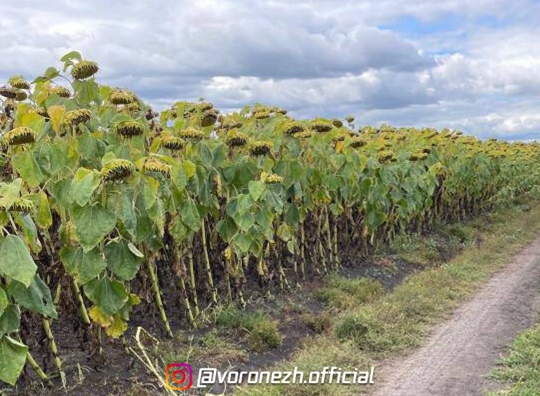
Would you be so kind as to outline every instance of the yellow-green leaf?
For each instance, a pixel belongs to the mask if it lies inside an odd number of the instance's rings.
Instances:
[[[40,191],[37,195],[37,210],[35,219],[37,226],[43,229],[47,229],[51,227],[52,223],[52,216],[48,199],[44,191]]]
[[[89,316],[94,322],[98,324],[102,327],[108,327],[112,325],[113,321],[113,317],[110,315],[105,314],[99,307],[100,306],[92,306],[88,311]]]
[[[56,133],[60,132],[60,127],[62,119],[66,111],[65,107],[63,106],[58,105],[56,106],[50,106],[47,110],[48,113],[50,117],[52,123],[53,129]]]
[[[106,333],[111,337],[114,338],[118,338],[126,331],[128,327],[126,322],[121,319],[118,315],[115,315],[113,324],[106,329]]]

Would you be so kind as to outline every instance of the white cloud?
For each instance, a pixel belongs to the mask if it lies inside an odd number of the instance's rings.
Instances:
[[[170,1],[129,0],[121,2],[95,0],[91,2],[20,0],[16,3],[2,2],[0,25],[0,80],[18,72],[32,78],[51,65],[58,65],[57,59],[73,48],[101,65],[100,79],[106,83],[133,89],[157,106],[162,107],[177,100],[205,98],[224,108],[233,108],[255,102],[273,103],[287,107],[300,116],[343,116],[352,112],[362,124],[385,122],[403,125],[427,125],[455,127],[483,136],[494,134],[511,137],[540,133],[540,121],[536,115],[540,90],[540,34],[534,17],[540,14],[540,5],[533,0],[451,0],[429,1],[383,0],[376,2],[365,0],[346,0],[338,3],[328,0],[304,0],[234,1],[230,0]],[[416,27],[430,26],[425,32]]]

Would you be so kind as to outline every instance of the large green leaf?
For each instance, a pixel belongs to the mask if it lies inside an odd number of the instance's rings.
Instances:
[[[123,240],[119,242],[112,242],[105,246],[105,253],[107,260],[109,270],[119,277],[128,280],[133,279],[137,273],[141,262],[141,259],[133,254],[127,242]]]
[[[26,361],[26,355],[28,350],[27,346],[15,340],[8,336],[4,336],[0,341],[0,380],[14,386],[23,369]]]
[[[71,203],[70,198],[70,180],[61,180],[57,182],[50,185],[50,191],[58,205],[63,208],[70,206]]]
[[[227,182],[231,184],[231,186],[239,189],[246,186],[251,180],[255,179],[258,172],[257,168],[254,164],[247,162],[239,161],[223,169],[223,173]]]
[[[285,219],[289,224],[293,226],[297,226],[300,220],[300,214],[296,205],[296,204],[292,203],[290,204],[289,204],[285,213]]]
[[[198,230],[201,225],[201,220],[199,212],[195,203],[192,199],[187,199],[182,205],[180,209],[181,218],[183,223],[189,228],[193,231]]]
[[[106,147],[105,143],[101,140],[94,137],[90,134],[83,134],[78,138],[79,144],[79,149],[78,151],[82,159],[83,159],[93,166],[99,166],[101,161],[100,160],[105,154]]]
[[[132,191],[128,189],[124,189],[118,194],[109,196],[107,202],[107,208],[114,212],[131,236],[135,236],[137,224],[137,217],[135,209],[134,211],[133,199],[133,195]]]
[[[0,338],[6,334],[17,331],[20,326],[20,311],[18,305],[10,304],[5,308],[4,313],[0,317]]]
[[[151,177],[145,177],[143,185],[143,194],[144,204],[147,210],[155,204],[158,193],[159,185],[159,181]]]
[[[257,202],[264,192],[266,188],[266,186],[263,182],[259,181],[250,181],[248,185],[249,192],[252,198],[255,202]]]
[[[98,204],[98,205],[91,206],[77,207],[73,209],[73,218],[76,229],[76,235],[81,245],[86,252],[91,250],[96,246],[114,229],[116,222],[116,216],[111,212]]]
[[[249,231],[254,224],[256,219],[254,215],[250,214],[242,214],[238,213],[233,216],[235,222],[241,231],[245,232]]]
[[[230,217],[226,217],[226,218],[221,220],[216,224],[216,228],[221,238],[226,241],[230,241],[236,233],[237,233],[238,229],[234,220]]]
[[[187,236],[189,232],[187,228],[177,216],[172,222],[172,223],[169,228],[169,231],[174,239],[178,242],[182,242]]]
[[[253,198],[252,200],[251,195],[245,194],[239,194],[237,198],[237,202],[235,210],[235,214],[245,214],[249,212],[252,207],[254,203]]]
[[[90,200],[94,192],[99,186],[101,181],[99,173],[97,171],[84,168],[79,168],[75,174],[71,183],[71,196],[78,205],[83,206],[87,204]]]
[[[63,56],[60,59],[61,62],[66,62],[74,59],[77,60],[81,61],[82,59],[81,54],[77,51],[74,50],[67,53]]]
[[[182,163],[178,163],[173,166],[171,174],[171,179],[175,186],[179,188],[180,189],[182,189],[186,187],[188,182],[188,178],[185,167]]]
[[[38,227],[42,229],[48,229],[52,224],[52,216],[51,212],[48,198],[44,191],[40,191],[35,197],[35,203],[37,207],[37,213],[36,211],[35,221]]]
[[[27,150],[18,153],[14,155],[12,159],[12,163],[14,168],[19,174],[25,182],[32,187],[37,187],[46,178],[35,158],[31,150]]]
[[[165,213],[162,199],[158,198],[153,206],[147,211],[148,217],[152,220],[159,235],[161,238],[164,234],[165,218]]]
[[[4,290],[5,289],[0,288],[0,316],[2,316],[9,303],[7,296]]]
[[[100,251],[95,249],[86,252],[80,247],[75,247],[65,246],[60,251],[60,258],[67,272],[76,279],[79,283],[84,284],[100,275],[107,265]]]
[[[242,233],[239,233],[233,238],[232,243],[233,247],[235,247],[239,252],[243,254],[247,252],[248,252],[252,242],[252,237],[246,234]]]
[[[103,312],[109,315],[112,315],[120,310],[129,299],[129,295],[120,281],[112,281],[107,278],[93,280],[84,286],[84,290],[86,295],[94,304],[98,305]]]
[[[15,201],[19,198],[22,184],[22,179],[18,178],[10,183],[0,183],[0,206],[4,208],[9,209]]]
[[[38,232],[32,216],[28,215],[30,214],[15,213],[14,212],[13,217],[14,221],[22,232],[23,241],[24,241],[26,245],[30,247],[31,251],[37,254],[41,251],[42,247],[38,239]]]
[[[51,318],[57,318],[57,313],[53,303],[50,291],[47,285],[36,275],[31,285],[27,288],[22,283],[15,281],[11,281],[8,286],[8,292],[20,305],[34,312],[40,313]]]
[[[14,235],[7,235],[0,245],[0,271],[5,275],[13,279],[22,283],[27,287],[31,284],[36,273],[37,267],[22,239],[18,236]]]
[[[223,144],[219,144],[214,148],[213,153],[213,160],[212,165],[214,168],[218,168],[223,163],[226,158],[227,154],[227,146]]]
[[[78,80],[73,82],[78,101],[83,104],[88,104],[94,101],[99,102],[100,97],[99,94],[99,86],[95,81],[91,80],[79,81]]]

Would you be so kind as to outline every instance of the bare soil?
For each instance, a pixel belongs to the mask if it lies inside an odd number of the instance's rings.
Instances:
[[[486,395],[489,391],[499,390],[502,386],[486,376],[503,355],[507,347],[520,331],[534,324],[540,304],[538,289],[540,278],[540,237],[519,253],[510,264],[498,273],[469,301],[457,309],[450,320],[436,327],[424,346],[407,357],[385,362],[376,374],[373,396],[467,396]]]

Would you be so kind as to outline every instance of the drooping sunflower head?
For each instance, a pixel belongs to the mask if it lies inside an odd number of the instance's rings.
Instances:
[[[198,108],[199,107],[202,112],[209,110],[214,108],[212,107],[214,107],[212,103],[204,102],[202,102],[198,104]]]
[[[185,145],[185,141],[182,139],[178,137],[169,135],[162,138],[161,143],[162,146],[170,150],[172,150],[177,151],[182,149]]]
[[[25,91],[21,90],[17,90],[15,100],[18,101],[23,101],[27,99],[28,98],[28,94]]]
[[[378,157],[378,161],[381,163],[385,163],[392,162],[395,158],[395,154],[393,151],[389,150],[383,150],[379,152]]]
[[[165,163],[154,158],[150,158],[145,162],[143,166],[146,171],[159,173],[166,177],[170,176],[172,170],[172,166]]]
[[[25,80],[22,78],[18,77],[18,78],[11,79],[9,80],[9,84],[13,87],[18,89],[22,89],[26,90],[30,89],[30,83]]]
[[[332,142],[335,144],[339,143],[344,141],[348,135],[344,134],[339,134],[332,138]]]
[[[136,97],[135,94],[130,91],[119,89],[114,89],[109,95],[109,99],[113,104],[118,105],[127,105],[136,101]]]
[[[17,92],[14,88],[5,86],[4,87],[0,87],[0,96],[2,96],[9,99],[13,99],[16,98],[17,94]]]
[[[192,127],[187,127],[189,128],[182,129],[178,134],[181,138],[195,141],[199,141],[205,138],[205,136],[203,132],[199,130]]]
[[[403,141],[407,139],[407,135],[404,133],[400,133],[396,135],[396,140],[399,141]]]
[[[11,130],[4,135],[4,142],[9,146],[14,146],[32,143],[36,141],[37,136],[33,130],[27,127],[18,127]]]
[[[49,119],[50,117],[48,113],[46,108],[44,108],[40,107],[36,109],[36,113],[42,117]]]
[[[418,161],[420,161],[426,159],[428,156],[428,154],[421,150],[419,150],[415,152],[409,157],[409,160],[413,162]]]
[[[51,89],[51,94],[55,94],[63,98],[70,98],[71,94],[71,92],[66,88],[62,86],[56,86]]]
[[[218,118],[218,112],[212,108],[207,110],[203,111],[201,121],[201,126],[203,127],[207,127],[211,126],[215,124]]]
[[[333,121],[332,119],[332,125],[337,128],[339,128],[343,127],[343,123],[342,121],[338,119],[334,119]]]
[[[265,172],[264,171],[261,175],[261,181],[266,184],[282,184],[284,179],[280,176],[275,174],[269,174]]]
[[[130,177],[133,173],[135,169],[134,165],[129,160],[121,159],[113,159],[104,165],[101,171],[101,176],[104,181],[109,182],[119,182],[125,180]]]
[[[359,148],[364,146],[368,143],[367,142],[364,138],[358,136],[356,137],[352,137],[349,145],[353,148]]]
[[[347,116],[345,119],[349,124],[354,122],[355,118],[356,117],[351,116]]]
[[[10,207],[8,211],[17,212],[30,213],[34,212],[35,208],[33,202],[27,199],[21,198],[17,198]],[[3,207],[0,207],[0,209],[6,210],[5,209],[7,208]]]
[[[302,124],[298,122],[292,121],[288,122],[284,125],[284,133],[288,135],[293,136],[296,134],[301,133],[307,131],[307,128]]]
[[[144,126],[140,122],[133,120],[125,121],[119,123],[115,125],[114,130],[117,134],[125,138],[131,138],[142,135],[144,132]]]
[[[227,130],[235,128],[241,128],[243,125],[243,123],[235,120],[231,118],[231,119],[226,118],[222,120],[221,124],[221,128]]]
[[[236,129],[231,129],[227,134],[227,138],[226,136],[225,143],[230,147],[239,147],[243,146],[247,144],[248,138],[244,133],[240,132]]]
[[[439,134],[437,131],[438,130],[430,130],[426,135],[426,139],[431,139],[435,137]]]
[[[141,109],[138,102],[136,101],[130,103],[126,105],[125,104],[125,108],[129,111],[133,112],[141,110]]]
[[[310,126],[310,128],[314,131],[321,133],[329,132],[333,127],[332,123],[325,121],[313,121]]]
[[[87,109],[79,109],[66,112],[63,119],[63,124],[67,127],[71,126],[75,126],[79,124],[84,123],[89,121],[91,117],[91,111]]]
[[[276,106],[271,108],[271,111],[277,114],[287,115],[287,110],[284,109],[280,107],[276,107]]]
[[[313,132],[306,130],[305,131],[296,133],[292,135],[295,139],[308,139],[312,137],[313,136]]]
[[[256,119],[265,119],[270,117],[270,112],[268,109],[264,109],[255,109],[253,112],[253,117]]]
[[[92,61],[82,60],[74,65],[71,70],[71,75],[77,80],[83,80],[88,78],[92,76],[98,72],[99,69],[98,64]]]
[[[254,141],[249,144],[248,149],[251,155],[256,156],[268,155],[273,147],[273,143],[269,142],[261,141]]]

